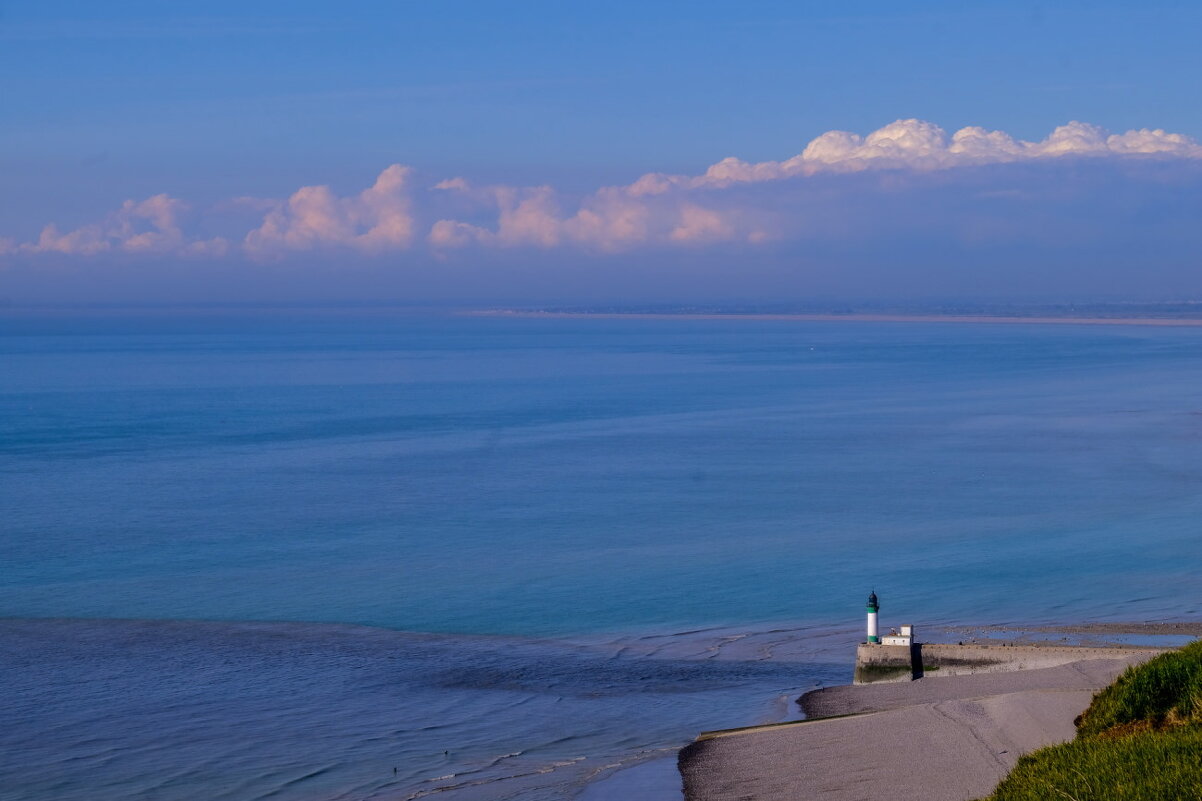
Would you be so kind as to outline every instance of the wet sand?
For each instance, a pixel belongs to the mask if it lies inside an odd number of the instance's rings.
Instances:
[[[980,627],[984,630],[998,630],[1021,631],[1027,633],[1061,633],[1071,635],[1109,635],[1184,636],[1202,636],[1202,622],[1170,621],[1168,622],[1114,622],[1061,625],[1014,627],[1002,627],[998,626]]]
[[[672,755],[649,761],[617,772],[600,781],[589,784],[580,795],[574,796],[573,801],[673,801],[681,798],[681,779],[677,767],[677,761]]]
[[[688,801],[789,801],[820,797],[829,801],[855,801],[888,798],[892,801],[967,801],[988,795],[1022,754],[1075,736],[1074,719],[1088,706],[1093,694],[1113,681],[1127,666],[1151,657],[1156,651],[1144,655],[1082,661],[1045,669],[933,678],[904,683],[831,687],[806,694],[801,702],[809,716],[834,716],[804,722],[704,734],[681,752],[679,763]]]

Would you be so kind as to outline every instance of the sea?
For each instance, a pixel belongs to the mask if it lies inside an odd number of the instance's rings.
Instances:
[[[868,592],[880,596],[882,625],[936,626],[1198,619],[1202,584],[1202,328],[1161,326],[480,314],[369,308],[0,309],[0,800],[437,799],[678,800],[675,752],[701,731],[793,719],[805,690],[849,681]]]

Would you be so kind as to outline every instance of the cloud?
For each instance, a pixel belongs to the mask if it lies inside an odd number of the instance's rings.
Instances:
[[[443,219],[434,223],[428,236],[428,243],[437,248],[457,248],[480,242],[488,242],[493,235],[489,230],[463,222]]]
[[[290,251],[309,251],[315,249],[345,247],[369,254],[408,248],[414,237],[414,221],[409,186],[412,168],[394,163],[381,172],[372,186],[353,197],[339,197],[327,186],[308,186],[300,188],[285,201],[277,204],[267,213],[260,226],[246,234],[243,245],[246,252],[255,256],[277,256]]]
[[[453,219],[441,219],[434,223],[426,240],[435,249],[461,248],[473,245],[503,248],[527,247],[541,249],[570,246],[605,252],[616,252],[644,245],[693,245],[752,238],[740,211],[708,207],[698,198],[688,199],[668,191],[645,191],[644,187],[605,187],[580,200],[574,213],[565,214],[558,194],[549,186],[522,188],[503,186],[475,187],[460,178],[436,187],[458,191],[478,204],[489,205],[496,215],[494,227],[485,227]]]
[[[856,204],[823,203],[820,194],[855,190],[869,208],[872,195],[904,188],[912,178],[991,168],[1048,170],[1051,165],[1082,159],[1094,164],[1202,161],[1202,145],[1185,135],[1146,128],[1113,135],[1094,125],[1074,121],[1055,129],[1041,141],[1023,141],[1001,131],[972,126],[950,133],[930,122],[903,118],[865,135],[833,130],[812,139],[797,155],[778,161],[749,162],[728,156],[694,175],[647,173],[629,184],[603,187],[585,195],[567,195],[550,186],[477,185],[462,177],[416,182],[414,168],[395,163],[382,171],[369,188],[343,197],[328,186],[303,186],[284,199],[233,197],[206,210],[212,215],[231,210],[253,215],[257,222],[227,231],[225,238],[188,236],[181,227],[188,206],[165,194],[127,203],[101,221],[64,232],[50,223],[34,241],[21,244],[0,238],[0,254],[68,254],[85,257],[108,253],[221,256],[232,250],[255,259],[283,258],[295,254],[348,251],[367,257],[422,249],[439,256],[470,249],[547,251],[566,248],[602,254],[647,249],[698,249],[724,244],[751,246],[855,228],[851,221],[833,218],[828,206],[854,216]],[[1022,187],[978,186],[973,191],[980,197],[1005,198],[1039,191],[1029,182]],[[874,176],[876,182],[852,181],[852,176]],[[979,230],[1006,228],[981,222]]]
[[[801,153],[786,160],[749,163],[730,156],[708,168],[704,174],[691,178],[680,176],[645,176],[641,180],[648,184],[658,180],[658,186],[684,185],[692,187],[771,181],[826,172],[850,172],[874,169],[907,169],[928,170],[1076,156],[1158,155],[1179,158],[1202,159],[1202,146],[1188,137],[1158,129],[1133,130],[1121,135],[1108,135],[1100,127],[1075,121],[1056,128],[1041,142],[1020,141],[1005,133],[973,126],[960,129],[950,136],[936,124],[915,119],[898,120],[865,136],[845,131],[829,131],[811,141]]]
[[[730,156],[694,176],[648,173],[626,186],[606,187],[582,199],[575,214],[559,215],[556,197],[547,186],[528,191],[502,186],[477,191],[460,177],[439,183],[436,188],[493,197],[499,214],[495,230],[450,219],[436,222],[427,240],[435,248],[458,248],[473,244],[509,247],[524,245],[543,247],[570,244],[611,252],[642,246],[685,245],[770,241],[788,233],[771,214],[728,202],[714,192],[737,186],[832,174],[885,170],[929,171],[1030,161],[1035,162],[1070,156],[1112,156],[1150,155],[1186,159],[1202,159],[1202,146],[1184,135],[1146,128],[1112,136],[1098,127],[1074,121],[1057,128],[1041,142],[1020,141],[1003,132],[968,126],[950,135],[933,123],[910,118],[893,122],[865,136],[845,131],[830,131],[814,139],[798,154],[786,160],[751,163]]]
[[[83,226],[63,234],[53,222],[44,227],[36,241],[19,245],[9,250],[27,253],[55,253],[86,256],[109,252],[146,253],[172,253],[202,256],[220,256],[226,253],[229,244],[222,238],[187,240],[180,226],[180,216],[188,208],[184,202],[163,193],[140,201],[127,200],[117,211],[109,215],[102,222]]]

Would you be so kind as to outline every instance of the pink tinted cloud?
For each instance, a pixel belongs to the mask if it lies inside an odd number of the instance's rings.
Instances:
[[[242,246],[252,256],[278,256],[288,252],[344,247],[371,254],[408,248],[413,239],[415,226],[409,183],[412,169],[394,163],[381,172],[372,186],[351,197],[339,197],[327,186],[308,186],[300,188],[285,201],[277,203],[265,216],[260,226],[246,234]]]
[[[699,198],[686,199],[681,193],[645,192],[643,187],[604,187],[579,201],[573,213],[562,212],[563,203],[551,187],[522,188],[503,186],[475,188],[462,179],[444,183],[439,187],[463,193],[480,203],[489,204],[496,214],[495,227],[485,227],[450,219],[435,221],[426,240],[435,249],[461,248],[466,246],[547,248],[572,246],[612,253],[640,246],[691,245],[750,238],[740,221],[740,211],[706,207]]]
[[[605,187],[583,199],[574,213],[560,216],[553,192],[545,186],[532,191],[500,186],[478,191],[461,178],[442,182],[437,188],[494,197],[498,213],[496,230],[447,219],[436,222],[427,240],[435,248],[463,247],[472,244],[495,246],[574,244],[604,251],[619,251],[646,245],[694,245],[728,242],[760,243],[785,234],[776,222],[724,199],[720,191],[738,185],[802,178],[826,172],[853,172],[888,169],[930,170],[1049,159],[1067,156],[1110,156],[1149,155],[1202,160],[1202,147],[1188,136],[1143,128],[1112,136],[1099,127],[1074,121],[1056,128],[1041,142],[1020,141],[1003,132],[968,126],[950,135],[933,123],[912,119],[898,120],[864,136],[844,131],[830,131],[813,139],[800,153],[786,160],[751,163],[732,157],[724,158],[696,176],[648,173],[626,186]]]
[[[343,197],[327,186],[303,186],[283,200],[239,197],[217,204],[212,211],[239,207],[255,214],[259,223],[235,234],[241,252],[253,258],[279,258],[292,254],[342,249],[369,256],[411,250],[419,243],[436,254],[467,248],[544,250],[567,247],[609,253],[645,248],[703,247],[723,243],[757,243],[803,234],[807,220],[778,213],[759,184],[802,180],[825,173],[928,171],[995,164],[1049,161],[1070,157],[1097,159],[1120,158],[1202,159],[1202,145],[1185,135],[1144,128],[1113,135],[1094,125],[1070,121],[1037,142],[1023,141],[1004,132],[969,126],[950,134],[931,122],[903,118],[864,135],[832,130],[813,139],[796,155],[780,161],[747,162],[730,156],[693,175],[649,173],[626,185],[603,187],[581,197],[566,197],[550,186],[477,186],[458,176],[416,188],[412,167],[390,164],[367,189]],[[0,254],[68,254],[87,256],[113,252],[222,256],[231,248],[225,239],[188,237],[180,224],[187,206],[179,199],[160,194],[141,201],[128,201],[102,221],[65,231],[50,223],[32,243],[0,239]]]
[[[163,193],[140,201],[126,200],[118,210],[98,223],[85,225],[64,233],[53,222],[44,227],[36,241],[23,244],[11,249],[23,253],[55,253],[85,256],[108,252],[149,253],[172,253],[203,256],[220,256],[227,252],[228,244],[223,238],[188,239],[181,229],[180,216],[188,208],[184,202]]]

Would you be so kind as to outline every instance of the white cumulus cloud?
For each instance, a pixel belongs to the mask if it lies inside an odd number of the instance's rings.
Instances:
[[[786,160],[750,163],[731,157],[719,161],[699,176],[645,176],[639,180],[645,184],[699,186],[768,181],[827,172],[862,171],[872,169],[940,169],[1072,156],[1162,155],[1179,158],[1202,159],[1202,146],[1189,137],[1156,129],[1141,129],[1110,136],[1100,127],[1074,121],[1053,130],[1046,139],[1035,143],[1016,139],[1006,133],[973,126],[960,129],[950,136],[934,123],[913,119],[897,120],[865,136],[845,131],[831,131],[814,138],[799,154]]]
[[[409,183],[412,169],[394,163],[381,172],[372,186],[355,196],[339,197],[327,186],[307,186],[299,189],[268,212],[259,227],[246,234],[243,247],[250,254],[260,256],[278,255],[290,251],[306,251],[318,248],[347,247],[370,254],[407,248],[413,240],[415,227]]]

